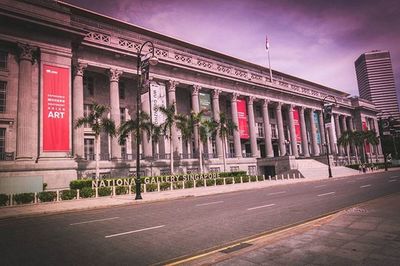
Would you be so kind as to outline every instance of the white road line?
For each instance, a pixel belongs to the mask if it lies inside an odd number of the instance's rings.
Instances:
[[[325,193],[317,195],[317,196],[321,197],[319,196],[324,196],[328,195],[335,194],[335,192],[327,192],[329,193]]]
[[[396,179],[392,179],[387,182],[394,182],[398,180]]]
[[[364,188],[372,186],[370,185],[372,184],[368,184],[366,185],[360,186],[360,188]]]
[[[98,222],[111,220],[118,219],[120,218],[118,217],[114,217],[110,218],[108,218],[93,220],[80,222],[74,223],[69,224],[71,225],[71,226],[83,224]]]
[[[393,179],[398,177],[396,176],[393,176],[389,177],[389,179]]]
[[[250,208],[246,209],[248,210],[253,210],[263,208],[274,206],[276,204],[267,204],[269,205],[264,205]]]
[[[282,192],[278,192],[268,193],[268,196],[273,195],[283,194],[287,192],[285,191],[280,191]]]
[[[165,226],[166,225],[159,225],[161,226],[156,226],[147,228],[139,229],[137,230],[124,232],[110,235],[105,236],[105,238],[109,238],[123,235],[131,234],[139,232],[151,230],[161,228]]]
[[[198,207],[199,206],[204,206],[216,204],[222,203],[225,201],[215,201],[217,202],[212,202],[200,204],[194,205]]]
[[[319,185],[317,186],[313,187],[315,188],[325,187],[327,185]]]

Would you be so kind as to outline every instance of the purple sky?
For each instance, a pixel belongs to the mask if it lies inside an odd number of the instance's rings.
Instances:
[[[120,0],[111,1],[107,0],[94,1],[90,0],[65,0],[70,3],[156,31],[207,48],[261,65],[267,66],[267,54],[265,48],[265,35],[267,34],[270,42],[271,65],[273,69],[347,92],[353,95],[358,95],[358,91],[354,63],[360,54],[373,50],[390,50],[393,67],[395,73],[397,92],[400,87],[400,2],[396,0],[240,0]]]

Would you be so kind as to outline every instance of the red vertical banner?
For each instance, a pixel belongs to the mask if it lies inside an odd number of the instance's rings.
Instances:
[[[366,140],[365,145],[365,149],[366,153],[370,153],[370,145]],[[364,131],[368,131],[367,123],[364,121],[362,123],[362,127]]]
[[[237,99],[237,106],[238,120],[239,124],[238,127],[240,134],[240,138],[243,139],[249,139],[249,132],[247,119],[246,102],[244,99]]]
[[[301,134],[301,129],[299,119],[299,112],[297,108],[293,108],[294,127],[295,127],[296,140],[297,142],[301,142],[302,141]]]
[[[70,110],[69,101],[69,69],[65,68],[47,65],[43,65],[43,92],[42,96],[43,104],[42,118],[43,120],[43,151],[49,152],[70,151],[69,134],[69,108]]]

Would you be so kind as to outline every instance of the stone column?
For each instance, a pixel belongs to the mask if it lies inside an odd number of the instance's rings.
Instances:
[[[108,72],[109,79],[110,85],[110,110],[111,118],[115,123],[115,124],[117,128],[120,124],[120,117],[119,96],[119,88],[118,84],[119,82],[119,78],[122,74],[123,72],[117,69],[109,69]],[[111,141],[111,159],[121,159],[121,148],[118,142],[118,138],[112,136]]]
[[[325,130],[323,118],[322,111],[318,111],[318,118],[320,131],[320,135],[322,147],[324,147],[327,149],[328,149],[328,146],[327,141],[325,137]],[[324,148],[322,153],[326,154],[326,150],[324,151]]]
[[[213,90],[212,91],[212,97],[213,113],[213,117],[216,122],[219,122],[220,120],[220,113],[219,100],[219,96],[221,92],[221,90],[215,89]],[[217,132],[216,139],[216,147],[218,159],[223,157],[223,149],[221,137],[219,136],[219,132]]]
[[[169,80],[168,85],[168,105],[170,106],[174,104],[175,106],[175,114],[177,113],[176,98],[176,86],[180,83],[177,81],[173,80]],[[181,152],[182,154],[182,144],[178,137],[176,125],[174,125],[171,132],[173,144],[173,151],[170,151],[172,155],[179,156]],[[172,139],[168,140],[171,141],[171,140]]]
[[[344,115],[340,115],[339,118],[340,125],[342,130],[342,132],[346,132],[347,131],[346,118]],[[341,148],[343,148],[343,153],[348,155],[348,147],[346,146]]]
[[[192,110],[196,115],[200,112],[199,103],[199,92],[201,88],[201,86],[195,85],[193,85],[192,92]],[[198,153],[199,149],[199,140],[198,127],[196,124],[194,132],[194,144],[195,152]]]
[[[271,127],[269,119],[269,112],[268,107],[269,101],[268,99],[264,99],[263,104],[263,113],[264,133],[264,137],[266,152],[266,157],[270,158],[274,157],[272,145],[272,138]]]
[[[73,108],[72,110],[73,114],[73,126],[75,125],[76,121],[80,118],[84,116],[84,109],[83,111],[84,104],[83,97],[84,99],[83,86],[83,79],[84,71],[87,66],[87,64],[78,63],[78,64],[74,66],[73,90],[73,96],[72,100]],[[80,127],[73,130],[73,153],[76,159],[80,159],[84,157],[84,127]]]
[[[337,147],[335,143],[334,142],[334,137],[335,133],[333,129],[333,125],[331,124],[334,122],[331,122],[328,128],[329,140],[330,149],[330,153],[333,155],[337,153]]]
[[[153,154],[153,144],[151,138],[145,130],[141,130],[142,137],[141,141],[142,147],[142,153],[144,158],[152,158]],[[151,111],[150,100],[150,93],[149,91],[147,92],[141,96],[141,111],[142,111],[150,115]]]
[[[303,156],[306,157],[310,157],[309,149],[308,144],[306,127],[304,111],[305,107],[301,107],[299,114],[300,118],[300,124],[301,130],[302,142]]]
[[[379,136],[380,138],[379,128],[378,121],[377,119],[373,119],[374,127],[374,129],[379,140],[379,143],[377,145],[377,151],[378,155],[382,155],[383,154],[382,149],[381,142]]]
[[[279,142],[280,156],[284,156],[286,155],[286,151],[285,140],[283,123],[282,112],[282,103],[278,102],[275,108],[276,114],[276,118],[278,130],[278,138]]]
[[[312,144],[313,156],[319,156],[320,154],[320,149],[317,142],[317,131],[314,119],[314,111],[316,110],[311,109],[309,113],[310,126],[311,126],[310,130],[311,144]]]
[[[33,133],[38,131],[34,128],[37,123],[37,113],[33,113],[32,94],[33,89],[32,82],[32,66],[34,62],[34,54],[38,49],[27,44],[18,43],[19,55],[19,64],[18,87],[17,131],[17,145],[16,160],[30,160],[37,155],[37,136],[33,136]]]
[[[248,107],[249,127],[250,138],[251,148],[251,153],[252,157],[258,157],[257,145],[256,128],[254,114],[254,101],[255,97],[250,96],[249,98],[248,96]]]
[[[333,117],[335,125],[336,140],[338,140],[339,139],[341,135],[341,131],[339,121],[339,115],[337,114],[333,114]],[[343,147],[341,145],[337,144],[337,152],[339,155],[343,155]]]
[[[299,156],[297,146],[297,142],[295,128],[294,122],[293,107],[294,109],[293,105],[288,105],[288,110],[289,126],[290,136],[290,140],[292,151],[292,155],[296,157],[298,157]]]
[[[238,115],[237,108],[237,97],[240,95],[236,93],[233,93],[231,97],[231,105],[232,119],[233,123],[237,126],[237,130],[234,130],[233,134],[234,140],[234,144],[235,156],[236,158],[240,158],[242,157],[241,146],[240,134],[239,127]]]

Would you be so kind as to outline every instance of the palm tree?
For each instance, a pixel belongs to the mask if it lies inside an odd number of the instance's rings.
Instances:
[[[233,131],[238,129],[237,125],[230,119],[227,119],[225,113],[221,112],[219,122],[217,122],[218,128],[217,126],[218,133],[221,138],[223,147],[223,156],[224,172],[226,172],[226,140],[228,136],[233,134]]]
[[[354,131],[350,130],[348,130],[343,132],[338,140],[337,139],[337,144],[342,146],[346,147],[348,158],[349,164],[350,162],[350,155],[349,148],[354,145]],[[356,148],[355,151],[357,160],[358,162],[358,153]]]
[[[153,124],[151,126],[151,139],[152,139],[154,144],[160,143],[159,142],[160,138],[163,134],[162,133],[162,129],[161,125],[157,125]]]
[[[120,145],[124,145],[126,142],[126,138],[130,135],[128,134],[133,134],[135,139],[141,141],[142,139],[142,131],[146,132],[149,140],[150,138],[152,125],[151,123],[149,114],[143,111],[139,111],[139,136],[137,139],[137,119],[130,119],[126,121],[121,124],[118,130],[119,136],[119,140],[118,140]],[[137,151],[138,153],[141,151]]]
[[[202,158],[203,153],[202,149],[202,145],[207,142],[207,131],[206,124],[203,122],[208,121],[203,119],[203,116],[206,111],[202,109],[199,113],[191,112],[190,117],[190,119],[193,123],[194,127],[194,131],[197,136],[198,145],[199,163],[200,173],[204,172],[203,171]]]
[[[91,129],[95,136],[95,146],[96,174],[96,179],[100,178],[99,177],[99,164],[100,148],[100,144],[99,137],[101,132],[108,134],[112,137],[116,137],[116,131],[115,122],[111,119],[105,116],[109,110],[109,107],[102,105],[98,104],[94,102],[91,109],[90,113],[86,116],[77,119],[75,123],[75,129],[86,125]]]
[[[182,139],[185,143],[186,148],[189,148],[189,141],[191,141],[194,133],[195,127],[195,123],[193,113],[189,114],[191,115],[187,115],[179,114],[175,116],[176,122],[176,127],[180,130]]]
[[[168,107],[159,106],[159,110],[165,115],[165,122],[160,125],[162,129],[163,135],[164,133],[168,139],[169,137],[170,143],[170,169],[172,175],[174,171],[173,166],[173,150],[174,146],[173,145],[172,134],[173,128],[176,123],[176,117],[175,112],[176,108],[175,107],[175,103],[174,103]]]
[[[359,150],[359,154],[361,154],[361,163],[365,163],[366,161],[366,156],[365,147],[366,143],[373,144],[371,145],[376,145],[380,142],[379,141],[378,137],[376,136],[376,132],[372,130],[361,130],[356,131],[348,131],[344,132],[340,138],[338,140],[338,144],[343,145],[349,145],[354,144],[356,147],[356,152],[357,154],[357,149]]]

